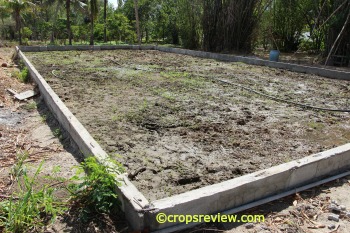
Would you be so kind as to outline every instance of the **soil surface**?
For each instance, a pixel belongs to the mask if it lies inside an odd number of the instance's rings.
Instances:
[[[69,108],[109,154],[114,155],[128,169],[129,177],[141,192],[151,201],[219,182],[300,158],[344,144],[350,140],[350,113],[329,112],[304,109],[288,104],[275,101],[240,88],[213,80],[213,78],[227,80],[263,93],[305,104],[328,108],[350,109],[350,81],[326,79],[318,76],[296,73],[278,69],[247,65],[243,63],[229,63],[155,51],[138,51],[119,50],[115,51],[85,51],[26,53],[34,65]]]

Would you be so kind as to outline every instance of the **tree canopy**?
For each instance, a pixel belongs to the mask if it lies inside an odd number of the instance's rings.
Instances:
[[[29,40],[41,41],[53,43],[86,43],[94,44],[95,40],[99,43],[139,43],[150,43],[171,44],[187,48],[218,52],[233,52],[248,53],[259,47],[267,49],[277,49],[287,52],[293,52],[303,50],[324,55],[335,54],[349,56],[350,23],[348,19],[350,14],[350,0],[181,0],[119,0],[115,7],[109,0],[0,0],[1,37],[5,39],[18,40],[20,44]],[[139,28],[139,37],[136,29]]]

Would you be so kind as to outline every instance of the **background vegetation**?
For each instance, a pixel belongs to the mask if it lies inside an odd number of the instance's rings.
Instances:
[[[1,38],[9,40],[17,40],[20,44],[39,43],[61,44],[128,43],[150,43],[171,44],[187,48],[218,52],[235,52],[248,53],[257,48],[272,49],[278,49],[284,52],[306,51],[317,54],[322,54],[326,59],[330,55],[350,57],[350,0],[119,0],[114,5],[106,0],[0,0],[0,32]]]

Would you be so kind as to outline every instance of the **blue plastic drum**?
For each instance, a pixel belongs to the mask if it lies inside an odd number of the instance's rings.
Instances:
[[[279,50],[271,50],[270,53],[269,60],[271,61],[278,62],[279,58],[280,52]]]

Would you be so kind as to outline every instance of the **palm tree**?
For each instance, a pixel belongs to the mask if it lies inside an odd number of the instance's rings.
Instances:
[[[68,36],[69,41],[69,45],[72,45],[72,36],[70,22],[70,8],[71,0],[66,0],[66,14],[67,20],[66,24]]]
[[[4,0],[0,0],[0,17],[3,25],[4,23],[4,19],[8,17],[9,16],[9,12],[7,7],[5,6],[5,2]]]
[[[71,7],[71,3],[73,3],[73,7],[75,8],[79,8],[83,9],[86,5],[86,4],[78,0],[66,0],[66,14],[67,20],[66,25],[69,41],[69,45],[72,45],[72,37],[71,26],[70,17]]]
[[[27,0],[8,0],[8,8],[12,11],[12,15],[15,21],[19,39],[19,44],[22,45],[22,41],[21,28],[22,27],[21,20],[21,14],[29,5],[33,5],[35,4]]]
[[[104,42],[107,42],[107,22],[106,24],[107,16],[107,10],[108,0],[104,0]]]
[[[134,0],[135,17],[136,19],[136,27],[138,40],[138,44],[141,45],[141,41],[140,28],[138,9],[139,5],[138,7],[138,0]]]
[[[90,45],[94,45],[94,19],[97,15],[98,11],[98,7],[97,4],[98,0],[90,0],[90,13],[91,27],[90,44]]]

